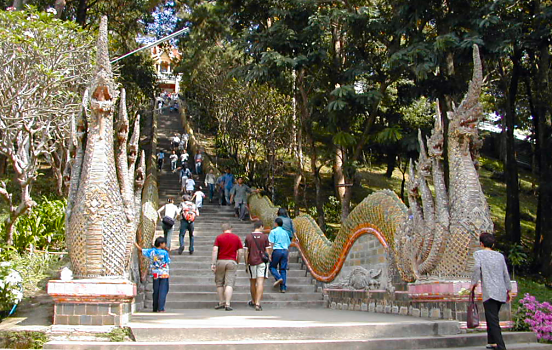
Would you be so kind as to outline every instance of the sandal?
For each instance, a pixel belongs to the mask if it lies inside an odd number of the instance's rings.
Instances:
[[[262,309],[261,305],[255,305],[255,311],[262,311]]]
[[[220,310],[225,308],[226,306],[223,304],[219,304],[213,309],[218,310]]]
[[[233,308],[229,306],[225,306],[225,311],[233,311]]]
[[[254,308],[256,307],[254,306],[256,306],[252,300],[251,300],[248,302],[248,306]]]

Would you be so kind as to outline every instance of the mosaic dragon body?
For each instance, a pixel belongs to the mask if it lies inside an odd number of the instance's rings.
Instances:
[[[423,138],[419,136],[421,151],[416,167],[411,164],[408,188],[409,208],[391,191],[379,191],[365,198],[343,223],[333,243],[328,240],[312,218],[306,215],[294,219],[297,239],[294,244],[300,251],[307,266],[316,279],[323,282],[330,282],[338,275],[350,249],[362,234],[374,234],[388,252],[404,281],[410,282],[423,278],[466,278],[472,266],[472,253],[477,247],[477,238],[481,232],[494,230],[489,209],[481,187],[472,152],[477,144],[477,124],[483,115],[479,102],[482,80],[482,70],[478,47],[474,46],[474,70],[467,94],[461,104],[448,115],[450,121],[448,133],[449,184],[447,189],[442,163],[444,137],[438,112],[434,129],[427,143],[429,148],[426,153]],[[277,210],[268,198],[253,195],[248,199],[252,216],[260,218],[268,227],[272,226]],[[429,183],[433,183],[434,191],[430,190]]]
[[[66,237],[74,275],[80,278],[105,277],[121,277],[128,273],[131,252],[141,214],[141,196],[145,178],[144,154],[136,170],[136,162],[138,154],[139,122],[135,123],[133,136],[129,137],[129,121],[127,116],[125,92],[121,91],[120,95],[118,119],[115,126],[113,114],[119,93],[116,89],[108,53],[107,19],[102,17],[98,46],[96,73],[89,88],[85,94],[81,114],[75,123],[74,143],[76,150],[72,168],[67,214]],[[90,114],[85,112],[90,108]]]

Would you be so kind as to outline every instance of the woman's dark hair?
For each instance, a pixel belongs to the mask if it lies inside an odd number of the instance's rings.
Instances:
[[[277,214],[277,216],[288,217],[288,214],[286,209],[284,208],[279,208]]]
[[[167,200],[168,203],[173,203],[174,201],[175,200],[171,197],[167,198]]]
[[[284,226],[283,225],[283,221],[282,219],[278,217],[278,218],[275,219],[275,223],[280,227]]]
[[[485,232],[480,235],[479,239],[483,246],[487,248],[492,248],[494,245],[496,241],[496,240],[493,234]]]
[[[157,237],[154,243],[154,245],[157,249],[158,248],[162,245],[160,244],[166,243],[166,239],[163,237]]]

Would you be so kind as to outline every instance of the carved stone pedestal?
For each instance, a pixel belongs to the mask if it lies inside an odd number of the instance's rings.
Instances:
[[[129,322],[132,311],[134,299],[136,295],[136,285],[125,279],[88,279],[67,281],[53,280],[48,283],[48,293],[54,300],[54,325],[91,325],[98,326],[105,325],[124,326]]]
[[[467,309],[469,302],[469,295],[459,295],[458,293],[463,289],[470,290],[471,285],[470,281],[462,280],[454,281],[421,281],[408,284],[408,294],[410,298],[412,308],[419,310],[421,314],[434,313],[440,314],[440,318],[458,320],[465,328],[467,317]],[[508,328],[512,327],[511,303],[507,303],[502,306],[500,313],[501,326]],[[483,301],[482,298],[481,283],[476,287],[475,299],[479,309],[481,322],[479,327],[485,329]],[[517,282],[512,281],[512,288],[511,297],[517,296]]]
[[[407,290],[388,291],[384,290],[360,290],[332,288],[324,288],[324,296],[326,307],[334,309],[398,314],[408,316],[459,321],[461,327],[466,328],[467,308],[469,301],[469,295],[459,295],[460,290],[465,289],[470,290],[470,282],[462,280],[454,281],[424,281],[407,284]],[[500,314],[501,326],[506,329],[513,326],[510,302],[502,306]],[[484,313],[480,284],[476,290],[475,298],[479,308],[481,321],[480,328],[485,330]],[[512,298],[517,295],[517,283],[512,280]]]

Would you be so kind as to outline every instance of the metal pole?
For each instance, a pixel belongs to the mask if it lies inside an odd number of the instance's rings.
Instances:
[[[188,31],[188,28],[183,28],[183,29],[164,37],[156,41],[145,46],[132,51],[111,61],[111,65],[112,64],[121,60],[136,53],[147,49],[158,45],[159,44],[169,40],[182,34],[183,34]]]

